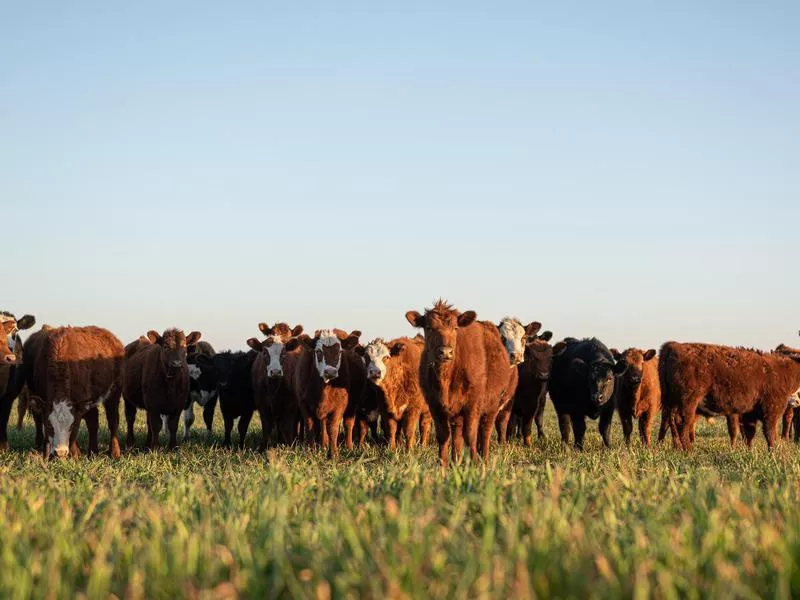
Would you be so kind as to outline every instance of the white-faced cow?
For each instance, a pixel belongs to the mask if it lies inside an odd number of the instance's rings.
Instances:
[[[183,438],[188,439],[191,426],[195,420],[194,411],[194,403],[200,405],[203,410],[203,417],[206,428],[206,435],[211,435],[213,428],[213,419],[218,397],[218,390],[216,378],[212,369],[200,366],[198,362],[198,356],[203,355],[207,357],[213,357],[216,353],[212,345],[202,340],[195,344],[187,346],[187,363],[189,371],[189,395],[186,406],[183,412]]]
[[[526,341],[528,336],[535,336],[541,327],[541,323],[534,321],[524,327],[519,319],[506,316],[497,326],[504,345],[509,356],[510,364],[508,381],[504,389],[500,410],[495,421],[495,425],[499,443],[506,443],[508,430],[513,407],[515,394],[518,386],[519,378],[518,366],[522,364],[525,358]]]

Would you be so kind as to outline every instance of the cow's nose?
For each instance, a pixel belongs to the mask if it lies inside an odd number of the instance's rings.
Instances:
[[[514,365],[518,365],[522,363],[524,360],[524,355],[519,353],[514,355],[513,362]]]
[[[12,364],[16,362],[16,356],[13,354],[9,354],[4,357],[4,362],[7,364]]]
[[[323,374],[326,379],[333,379],[337,377],[338,375],[338,369],[334,367],[326,367]]]
[[[283,371],[280,369],[269,369],[268,372],[268,377],[271,377],[278,378],[283,376]]]
[[[370,369],[368,372],[368,378],[372,380],[376,380],[380,378],[381,374],[379,370],[374,369]]]
[[[69,452],[69,449],[67,445],[62,445],[55,448],[55,455],[59,458],[64,458],[68,456]]]
[[[448,361],[452,359],[454,354],[453,348],[446,346],[442,346],[437,349],[437,359],[444,361]]]
[[[178,368],[182,366],[182,361],[178,360],[174,360],[171,362],[171,366],[175,368]]]

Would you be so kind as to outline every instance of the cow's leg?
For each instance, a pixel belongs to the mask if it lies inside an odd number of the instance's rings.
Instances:
[[[206,426],[206,435],[209,436],[212,434],[213,428],[213,424],[214,416],[216,408],[218,396],[215,396],[207,401],[203,408],[203,416],[204,422]]]
[[[726,417],[726,423],[729,436],[730,444],[732,448],[734,447],[739,433],[740,425],[739,417],[737,414],[733,414]]]
[[[660,443],[665,439],[667,431],[669,427],[669,419],[666,410],[662,408],[661,419],[660,424],[657,441]]]
[[[386,419],[388,434],[388,443],[391,450],[396,450],[396,439],[397,435],[398,423],[394,418],[390,417]]]
[[[166,424],[168,431],[168,438],[169,436],[168,447],[171,451],[178,447],[178,430],[181,419],[181,411],[167,415]]]
[[[7,429],[13,402],[13,398],[3,398],[0,402],[0,450],[7,450],[9,447]]]
[[[633,414],[623,410],[619,410],[619,414],[626,446],[630,446],[632,433],[633,429]]]
[[[148,426],[148,446],[151,450],[157,448],[159,444],[159,437],[163,424],[161,416],[157,411],[151,411],[147,410]]]
[[[99,411],[97,407],[93,407],[85,413],[83,419],[87,427],[89,441],[88,442],[88,455],[99,454],[98,434],[99,432]]]
[[[496,418],[495,425],[497,431],[498,443],[502,444],[506,444],[508,439],[508,434],[509,422],[511,418],[511,410],[510,409],[505,409],[499,413]]]
[[[788,442],[792,423],[794,409],[791,407],[787,407],[787,408],[783,415],[783,420],[781,436],[783,440]]]
[[[778,425],[783,416],[783,412],[774,410],[769,410],[764,416],[762,420],[762,426],[769,450],[774,448],[778,438]]]
[[[338,439],[338,433],[342,418],[342,414],[338,413],[334,413],[327,418],[329,444],[329,457],[336,460],[339,456]],[[351,438],[351,446],[352,444],[352,436]],[[350,429],[352,435],[352,428],[351,430]]]
[[[28,403],[29,395],[27,391],[27,388],[23,388],[23,390],[20,394],[17,400],[17,410],[18,416],[16,428],[19,432],[23,429],[24,419],[26,414],[28,410]]]
[[[569,414],[563,413],[558,415],[558,420],[562,443],[568,445],[569,443],[569,431],[571,424],[571,418]]]
[[[119,440],[119,415],[120,393],[116,392],[111,394],[109,398],[104,403],[107,424],[109,429],[109,453],[112,458],[119,458],[121,454]]]
[[[439,456],[442,469],[447,468],[448,464],[450,447],[452,435],[452,429],[450,421],[446,416],[437,416],[434,420],[435,430],[439,447]]]
[[[546,436],[544,431],[543,422],[543,418],[546,400],[546,394],[543,393],[541,398],[537,406],[534,418],[537,429],[537,435],[538,439],[545,439]]]
[[[465,415],[463,419],[464,435],[469,448],[470,458],[473,463],[477,463],[479,456],[479,440],[483,437],[479,435],[479,428],[482,435],[484,426],[488,425],[491,434],[491,430],[494,423],[493,420],[489,421],[474,412]]]
[[[366,438],[370,431],[370,423],[367,418],[359,417],[358,420],[358,429],[359,433],[358,446],[361,450],[365,447],[366,443]],[[377,443],[377,438],[375,440]]]
[[[81,453],[77,443],[77,437],[79,429],[79,425],[80,421],[77,422],[73,428],[70,434],[69,447],[69,454],[71,458],[76,459],[80,457]],[[97,443],[95,439],[95,444]]]
[[[314,422],[316,427],[317,426],[319,430],[318,438],[320,446],[325,450],[329,450],[330,440],[328,428],[328,421],[330,417],[327,416]],[[336,437],[338,437],[338,429],[335,433]]]
[[[464,436],[464,416],[458,416],[454,418],[451,426],[453,431],[453,436],[452,457],[455,464],[460,465],[463,458]]]
[[[269,446],[269,438],[273,428],[273,422],[271,412],[268,407],[267,407],[260,403],[258,410],[262,426],[262,440],[258,450],[264,452]]]
[[[402,424],[403,431],[406,439],[405,441],[407,452],[413,450],[417,440],[417,431],[419,424],[421,415],[419,410],[411,410],[404,413]]]
[[[614,411],[614,407],[611,401],[607,405],[601,408],[599,420],[599,430],[603,440],[605,447],[610,448],[611,446],[611,427]],[[631,429],[632,427],[632,421],[631,423]]]
[[[126,449],[130,450],[134,447],[135,441],[134,427],[137,410],[136,406],[126,400],[124,402],[127,427]]]
[[[696,408],[702,398],[692,400],[686,400],[681,402],[679,431],[682,448],[686,451],[691,451],[694,440],[694,434],[696,414]]]
[[[353,437],[353,432],[355,424],[356,419],[356,415],[344,415],[345,433],[345,446],[348,450],[352,450],[354,446]]]
[[[583,451],[584,446],[584,439],[586,428],[585,416],[574,416],[572,419],[572,426],[576,449]]]
[[[424,413],[420,420],[420,446],[427,446],[429,439],[432,421],[432,416],[428,413]]]
[[[245,448],[246,437],[254,411],[250,410],[246,411],[240,416],[238,424],[238,430],[239,436],[238,447],[240,450]]]
[[[294,443],[297,436],[297,428],[298,420],[296,412],[297,411],[287,410],[280,415],[278,421],[278,432],[281,443],[285,445],[290,445]]]
[[[795,408],[794,411],[793,421],[794,427],[794,441],[800,443],[800,408]]]
[[[491,441],[493,430],[493,424],[496,422],[497,416],[496,414],[489,414],[488,416],[484,416],[480,421],[480,427],[478,444],[480,455],[484,462],[488,460]]]
[[[223,412],[224,429],[224,433],[223,446],[227,448],[231,446],[231,436],[234,424],[234,417],[227,415]]]
[[[182,411],[182,422],[183,426],[182,437],[183,440],[189,440],[191,427],[195,419],[194,410],[194,404],[191,400],[189,406]]]
[[[43,447],[45,443],[44,428],[42,419],[40,414],[32,410],[32,415],[34,420],[35,430],[35,449],[42,451]]]
[[[531,416],[525,415],[522,419],[522,432],[523,442],[524,446],[530,448],[532,445],[532,432],[535,416]],[[543,438],[540,434],[539,439]]]

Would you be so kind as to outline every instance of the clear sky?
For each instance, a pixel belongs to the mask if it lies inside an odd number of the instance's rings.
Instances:
[[[404,312],[429,306],[439,295],[492,321],[508,314],[543,322],[557,337],[597,335],[611,346],[655,346],[668,339],[768,346],[797,342],[800,310],[800,2],[787,1],[473,2],[96,2],[7,2],[0,5],[0,215],[4,228],[0,307],[52,324],[97,324],[111,329],[125,342],[151,328],[199,329],[216,348],[242,348],[261,320],[361,329],[366,337],[411,334]]]

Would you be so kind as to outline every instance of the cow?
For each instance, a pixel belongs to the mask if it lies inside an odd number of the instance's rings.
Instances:
[[[428,441],[432,420],[430,411],[422,393],[419,380],[419,372],[424,340],[402,337],[386,342],[381,338],[374,339],[365,347],[360,347],[357,353],[361,355],[366,366],[367,382],[363,389],[362,407],[366,405],[380,412],[385,427],[390,450],[396,448],[398,426],[404,434],[406,449],[411,450],[415,446],[418,426],[420,431],[420,443],[424,446]]]
[[[698,414],[738,415],[746,442],[750,445],[755,434],[757,422],[761,420],[768,448],[773,449],[777,439],[777,425],[787,410],[790,396],[800,391],[800,351],[782,345],[770,353],[749,349],[708,344],[668,342],[661,347],[659,362],[659,374],[663,404],[671,417],[669,421],[673,436],[684,450],[691,450],[694,425]]]
[[[298,325],[291,329],[286,323],[277,323],[271,327],[262,321],[258,329],[267,337],[263,341],[253,337],[247,340],[248,346],[257,353],[252,366],[251,375],[255,409],[259,412],[262,425],[262,436],[261,451],[267,448],[273,428],[277,428],[279,442],[291,445],[296,439],[299,420],[299,410],[297,398],[293,386],[294,373],[300,350],[299,346],[291,352],[286,352],[286,343],[291,339],[303,334],[303,325]]]
[[[514,400],[512,406],[512,418],[509,429],[509,436],[517,429],[521,429],[524,445],[529,448],[532,444],[532,426],[535,421],[539,440],[545,437],[543,426],[543,416],[552,364],[553,347],[548,343],[552,338],[552,331],[546,331],[541,334],[529,335],[525,350],[525,360],[517,367],[519,380]]]
[[[287,351],[302,345],[294,375],[294,386],[308,433],[317,432],[317,439],[333,459],[339,457],[338,438],[340,424],[344,419],[346,448],[353,449],[353,431],[366,378],[366,371],[363,361],[354,351],[360,336],[360,330],[349,333],[338,329],[317,330],[313,338],[293,338],[287,345]]]
[[[423,329],[425,342],[420,367],[420,382],[425,399],[429,406],[436,429],[440,462],[444,470],[448,464],[448,452],[452,443],[453,461],[459,463],[462,458],[464,439],[468,442],[471,459],[477,462],[479,455],[487,461],[493,426],[504,399],[504,393],[509,381],[510,360],[496,325],[478,322],[475,311],[460,312],[441,299],[422,314],[413,310],[406,313],[406,319],[414,327]]]
[[[502,341],[508,353],[511,366],[508,381],[504,391],[503,399],[495,423],[499,443],[505,444],[507,440],[509,425],[512,414],[514,400],[519,380],[519,367],[525,359],[526,344],[528,336],[534,336],[541,328],[541,323],[534,321],[524,327],[519,319],[506,316],[497,326]]]
[[[23,369],[16,381],[16,386],[27,385],[29,392],[29,406],[36,423],[37,445],[45,458],[71,456],[77,458],[80,454],[76,441],[81,419],[86,422],[89,434],[89,453],[98,453],[99,405],[103,404],[110,433],[109,451],[112,457],[119,458],[120,452],[118,437],[120,396],[122,389],[123,345],[109,330],[93,326],[51,328],[46,326],[28,338],[23,346]]]
[[[169,432],[168,448],[173,449],[177,447],[178,424],[189,393],[189,370],[187,360],[187,347],[197,343],[202,334],[194,330],[187,336],[181,329],[171,328],[160,334],[153,330],[125,347],[125,364],[123,382],[123,392],[127,425],[127,445],[129,449],[135,445],[134,428],[137,410],[145,410],[147,415],[147,447],[154,450],[159,444],[159,435],[163,425]]]
[[[611,434],[610,430],[614,409],[613,395],[615,384],[615,375],[621,375],[628,366],[623,362],[615,363],[613,356],[606,346],[596,338],[582,339],[567,338],[554,346],[551,377],[549,385],[549,393],[558,416],[558,422],[563,443],[568,444],[570,423],[573,429],[575,449],[583,450],[586,427],[585,418],[599,419],[599,430],[606,448],[611,446]]]
[[[28,329],[35,324],[35,318],[31,315],[26,315],[17,320],[12,313],[0,310],[0,451],[8,448],[7,428],[13,402],[22,391],[11,391],[15,388],[14,381],[17,376],[18,369],[22,362],[23,346],[18,332]]]
[[[611,353],[616,361],[625,363],[626,367],[625,372],[617,377],[615,384],[615,402],[620,418],[626,445],[630,445],[633,423],[633,419],[637,419],[642,444],[649,448],[651,444],[651,430],[656,417],[661,411],[661,396],[658,372],[658,361],[656,350],[650,349],[646,351],[636,348],[629,348],[622,352],[612,348]],[[664,439],[668,424],[662,417],[658,438],[659,443]]]
[[[224,351],[212,356],[198,355],[198,365],[203,369],[208,368],[212,370],[216,379],[219,392],[219,401],[224,423],[224,434],[223,447],[231,447],[231,436],[235,420],[239,419],[237,428],[239,435],[238,448],[244,449],[247,432],[255,409],[251,376],[252,367],[257,353],[251,350],[247,352]]]
[[[191,426],[195,420],[194,407],[195,402],[203,408],[203,417],[206,428],[206,435],[210,435],[213,430],[213,419],[218,397],[217,382],[212,369],[200,367],[197,363],[197,356],[201,354],[212,357],[216,354],[210,343],[200,341],[187,347],[187,361],[189,372],[189,393],[186,406],[183,412],[183,439],[188,439]]]

